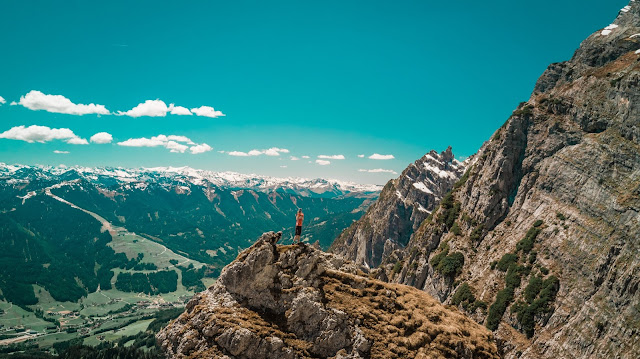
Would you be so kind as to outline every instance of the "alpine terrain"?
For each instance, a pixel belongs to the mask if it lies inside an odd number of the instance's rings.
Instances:
[[[379,187],[319,179],[311,180],[296,178],[282,179],[225,172],[217,173],[186,168],[162,168],[140,169],[30,166],[0,164],[0,243],[3,249],[0,255],[0,343],[7,352],[24,349],[23,344],[46,348],[57,342],[79,341],[93,346],[105,341],[114,342],[149,323],[160,309],[182,306],[195,293],[203,290],[214,281],[221,269],[252,243],[250,239],[260,235],[265,227],[283,230],[292,238],[295,213],[299,207],[304,208],[307,217],[302,238],[327,248],[333,238],[361,215],[378,193]],[[105,338],[103,332],[114,330],[113,336]]]
[[[428,294],[408,286],[384,283],[370,278],[355,265],[336,256],[325,253],[307,244],[277,245],[282,233],[269,232],[264,234],[253,246],[241,253],[235,261],[223,270],[216,284],[193,298],[188,304],[185,312],[157,335],[158,342],[170,358],[431,358],[439,357],[460,358],[498,358],[498,349],[491,333],[455,309],[445,308]]]
[[[609,26],[594,33],[582,43],[570,61],[550,65],[538,81],[529,100],[521,104],[466,166],[466,172],[453,187],[449,182],[454,176],[441,176],[444,182],[436,187],[451,191],[439,199],[439,205],[418,225],[414,220],[416,211],[408,211],[398,201],[409,198],[405,188],[421,187],[429,173],[427,166],[412,165],[397,179],[388,183],[380,197],[364,217],[342,234],[332,248],[334,252],[360,263],[379,266],[372,274],[389,282],[407,284],[426,291],[444,303],[455,305],[494,332],[502,342],[506,358],[640,358],[640,242],[640,56],[640,3],[632,0]]]

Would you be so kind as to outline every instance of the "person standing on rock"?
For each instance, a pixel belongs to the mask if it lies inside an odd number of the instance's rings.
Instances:
[[[300,238],[302,229],[302,225],[304,217],[304,215],[301,208],[299,208],[297,213],[296,216],[296,223],[295,232],[294,243],[300,243]]]

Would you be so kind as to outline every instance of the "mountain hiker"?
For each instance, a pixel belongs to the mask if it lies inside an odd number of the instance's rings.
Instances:
[[[295,232],[294,243],[300,243],[300,238],[302,229],[302,225],[304,217],[304,215],[301,208],[299,208],[297,213],[296,216],[296,223]]]

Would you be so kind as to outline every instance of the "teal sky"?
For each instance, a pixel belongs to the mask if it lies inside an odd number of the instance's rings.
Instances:
[[[277,1],[4,1],[0,5],[0,95],[7,102],[0,106],[0,134],[14,127],[35,125],[71,130],[76,138],[89,140],[96,132],[108,132],[114,139],[108,144],[69,145],[69,132],[56,132],[59,139],[50,139],[49,132],[17,130],[3,137],[29,136],[44,143],[0,138],[0,163],[139,167],[187,165],[196,168],[280,176],[325,177],[368,183],[383,183],[397,174],[364,172],[359,170],[383,169],[400,173],[407,165],[431,149],[442,151],[450,144],[459,159],[471,155],[505,121],[518,103],[527,100],[537,78],[549,63],[568,60],[584,37],[612,22],[627,0],[541,0],[533,2],[495,1]],[[150,99],[191,109],[209,106],[227,115],[216,117],[167,115],[162,117],[56,113],[29,109],[52,105],[27,96],[21,104],[10,106],[31,91],[63,96],[75,104],[99,104],[112,113],[127,111]],[[159,135],[186,135],[193,143],[177,142],[181,146],[175,154],[162,144],[155,147],[133,147],[118,145],[128,140]],[[278,156],[230,156],[231,151],[245,152],[270,148],[287,149]],[[204,143],[214,149],[193,155],[192,147]],[[395,156],[389,160],[368,159],[373,153]],[[345,160],[319,159],[318,155],[343,155]],[[316,160],[331,162],[321,166]]]

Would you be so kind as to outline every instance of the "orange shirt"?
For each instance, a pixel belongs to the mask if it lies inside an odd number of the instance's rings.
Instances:
[[[302,213],[300,213],[296,215],[296,226],[302,226],[303,221],[304,217],[304,214]]]

